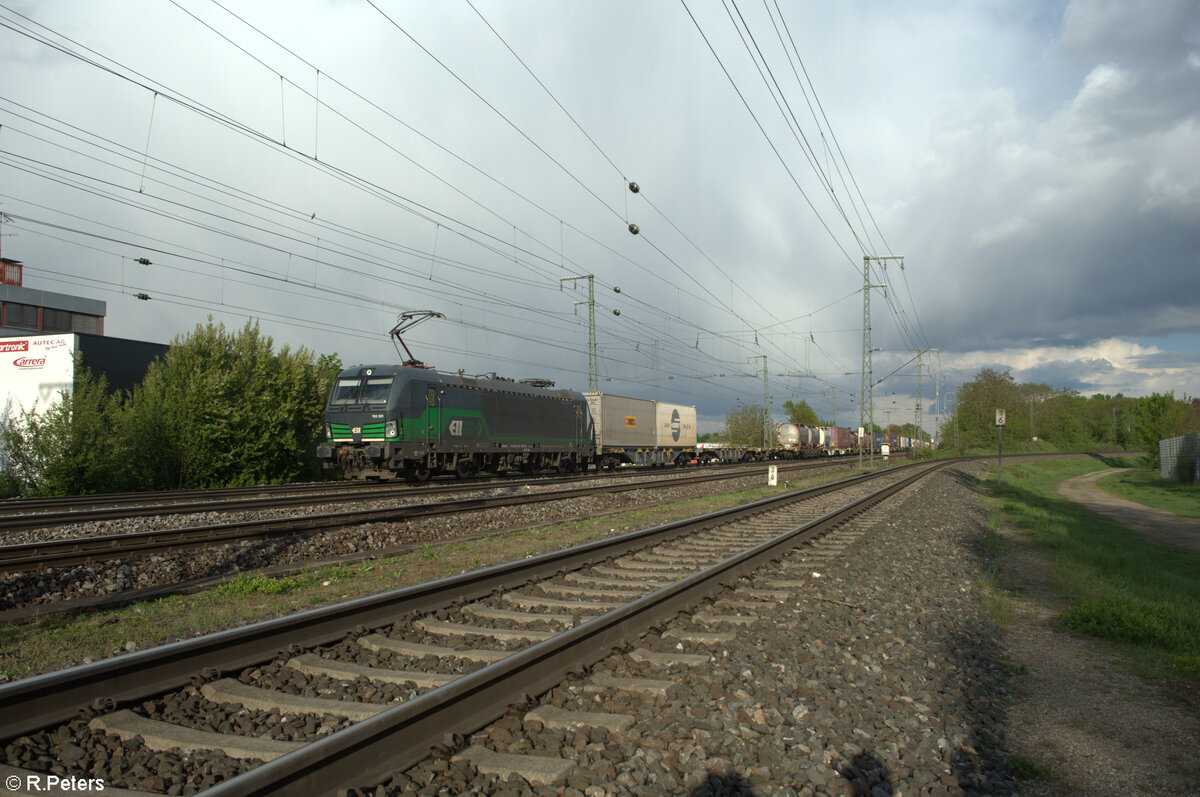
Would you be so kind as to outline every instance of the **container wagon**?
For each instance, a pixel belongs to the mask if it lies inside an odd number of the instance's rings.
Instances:
[[[621,465],[686,465],[697,456],[696,407],[597,393],[585,393],[595,430],[595,456],[598,469],[613,469]]]

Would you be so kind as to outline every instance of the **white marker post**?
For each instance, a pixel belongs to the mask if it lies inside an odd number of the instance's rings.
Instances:
[[[1006,409],[996,408],[995,424],[998,429],[998,462],[997,485],[999,487],[1001,482],[1002,464],[1002,433],[1006,420]]]
[[[778,485],[778,466],[773,464],[769,466],[768,473],[768,485],[773,487]]]

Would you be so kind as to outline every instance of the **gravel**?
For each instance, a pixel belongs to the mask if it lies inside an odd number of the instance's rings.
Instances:
[[[422,519],[404,523],[362,525],[340,530],[186,550],[176,553],[7,575],[0,583],[0,610],[101,596],[282,565],[295,564],[435,542],[486,532],[537,525],[572,517],[601,514],[646,505],[725,493],[763,485],[762,473],[740,478],[675,487],[647,485],[646,489],[529,505]],[[295,509],[220,515],[211,513],[183,516],[132,518],[38,530],[6,538],[8,544],[44,539],[130,533],[159,529],[304,514]],[[506,486],[481,490],[480,495],[552,489],[552,485],[532,488]],[[363,502],[358,508],[406,505],[416,501],[401,499],[387,502]],[[628,479],[598,479],[590,484],[628,484]]]
[[[674,680],[670,694],[656,697],[602,690],[581,677],[568,680],[539,699],[542,705],[636,716],[631,732],[619,735],[600,730],[550,731],[517,709],[465,740],[501,752],[565,756],[576,763],[565,784],[535,788],[515,774],[503,782],[444,751],[364,794],[536,794],[593,797],[608,795],[925,795],[1015,794],[1015,783],[1002,764],[1007,751],[1004,726],[1009,674],[999,644],[999,630],[979,608],[978,581],[990,566],[983,544],[987,526],[965,474],[957,470],[935,474],[871,519],[837,534],[848,541],[791,556],[755,579],[784,578],[805,583],[796,596],[756,609],[752,625],[733,627],[737,641],[716,647],[668,639],[670,629],[713,630],[691,616],[645,635],[638,647],[709,655],[709,665],[684,671],[660,668],[617,653],[598,663],[591,673]],[[104,778],[108,785],[187,793],[244,770],[250,763],[220,755],[191,755],[186,780],[175,776],[174,756],[87,730],[85,718],[53,731],[16,739],[3,749],[6,763],[31,769]],[[246,732],[269,724],[279,739],[317,739],[345,725],[336,716],[281,718],[208,701],[193,687],[134,707],[137,713],[218,730],[233,727]],[[240,681],[306,695],[325,695],[377,702],[410,699],[415,693],[410,686],[347,682],[299,674],[282,666],[290,652],[270,664],[242,671]],[[352,636],[325,651],[364,664],[401,667],[406,659],[363,649]],[[712,605],[713,614],[748,613],[735,602],[753,600],[744,593],[730,590]]]
[[[565,786],[532,787],[516,774],[504,782],[446,754],[420,764],[369,794],[558,794],[576,797],[681,793],[696,795],[975,795],[1016,793],[1016,784],[1002,764],[1006,754],[1004,724],[1009,675],[999,646],[1000,630],[979,610],[977,581],[990,565],[982,544],[987,527],[965,475],[937,474],[884,513],[885,518],[834,558],[792,555],[774,576],[808,582],[799,595],[775,605],[737,633],[738,643],[715,649],[649,634],[639,646],[709,654],[711,665],[681,675],[616,654],[598,664],[592,672],[674,680],[677,686],[665,697],[603,692],[579,679],[551,691],[540,703],[580,710],[631,714],[639,718],[629,735],[610,738],[606,731],[552,732],[523,720],[524,711],[515,711],[467,740],[500,751],[568,757],[577,765]],[[729,603],[716,605],[713,612],[732,613]],[[683,619],[681,628],[708,629]]]

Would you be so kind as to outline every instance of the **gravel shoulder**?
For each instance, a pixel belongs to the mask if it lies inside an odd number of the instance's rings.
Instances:
[[[1190,701],[1169,685],[1149,682],[1133,674],[1111,646],[1061,631],[1054,622],[1065,606],[1054,590],[1053,574],[1044,557],[1015,530],[999,529],[1004,544],[999,586],[1009,593],[1005,601],[1012,617],[1006,621],[1004,646],[1017,674],[1007,720],[1007,742],[1012,753],[1030,764],[1040,776],[1021,781],[1021,793],[1031,795],[1200,795],[1200,776],[1196,751],[1200,749],[1200,702]],[[1094,487],[1094,481],[1111,470],[1065,481],[1057,492],[1126,524],[1151,540],[1194,547],[1200,542],[1200,531],[1186,529],[1196,523],[1109,495]]]

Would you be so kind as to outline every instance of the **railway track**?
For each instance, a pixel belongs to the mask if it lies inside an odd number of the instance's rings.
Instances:
[[[598,494],[646,489],[650,485],[642,481],[595,484],[588,479],[583,486],[517,494],[507,489],[505,494],[365,509],[358,509],[281,518],[242,520],[225,523],[183,526],[179,528],[127,533],[52,539],[0,546],[0,573],[17,573],[29,570],[145,556],[203,546],[222,545],[246,541],[272,539],[373,523],[395,523],[436,516],[481,511],[503,507],[552,502]],[[736,473],[721,471],[670,477],[669,485],[678,486],[727,479]],[[812,468],[801,464],[793,464],[790,468],[781,466],[781,471]],[[403,498],[416,497],[415,492],[403,493]],[[466,488],[478,493],[479,486]]]
[[[0,686],[0,737],[22,739],[36,761],[38,738],[90,757],[116,737],[135,738],[161,762],[172,748],[189,749],[190,775],[172,771],[166,780],[210,785],[212,750],[232,750],[240,773],[207,789],[210,794],[326,794],[345,787],[375,783],[427,756],[430,746],[446,742],[480,769],[515,766],[503,753],[462,747],[460,739],[533,695],[540,695],[614,650],[629,648],[652,664],[685,669],[695,656],[637,652],[638,637],[757,569],[883,501],[942,463],[864,475],[715,513],[389,593]],[[598,719],[549,711],[537,722],[590,723]],[[310,716],[299,733],[281,733],[282,717]],[[239,733],[200,730],[215,716]],[[541,760],[551,781],[570,764]],[[254,740],[266,733],[293,737],[262,746]],[[596,689],[657,688],[650,684],[606,684]],[[293,692],[306,690],[327,695],[299,701]],[[86,721],[70,719],[100,699]],[[704,644],[702,633],[679,643]],[[243,758],[268,761],[253,769]]]
[[[41,499],[11,499],[0,502],[0,534],[73,524],[139,517],[225,512],[257,511],[311,505],[438,496],[492,489],[498,486],[517,488],[536,485],[586,483],[600,476],[606,479],[682,478],[684,473],[678,470],[632,470],[570,476],[504,477],[482,478],[420,486],[404,483],[379,483],[339,482],[145,493],[128,493]],[[762,463],[748,464],[704,466],[705,473],[736,473],[742,470],[761,469]],[[835,460],[809,460],[805,461],[782,461],[778,464],[792,468],[817,468],[834,464]]]

